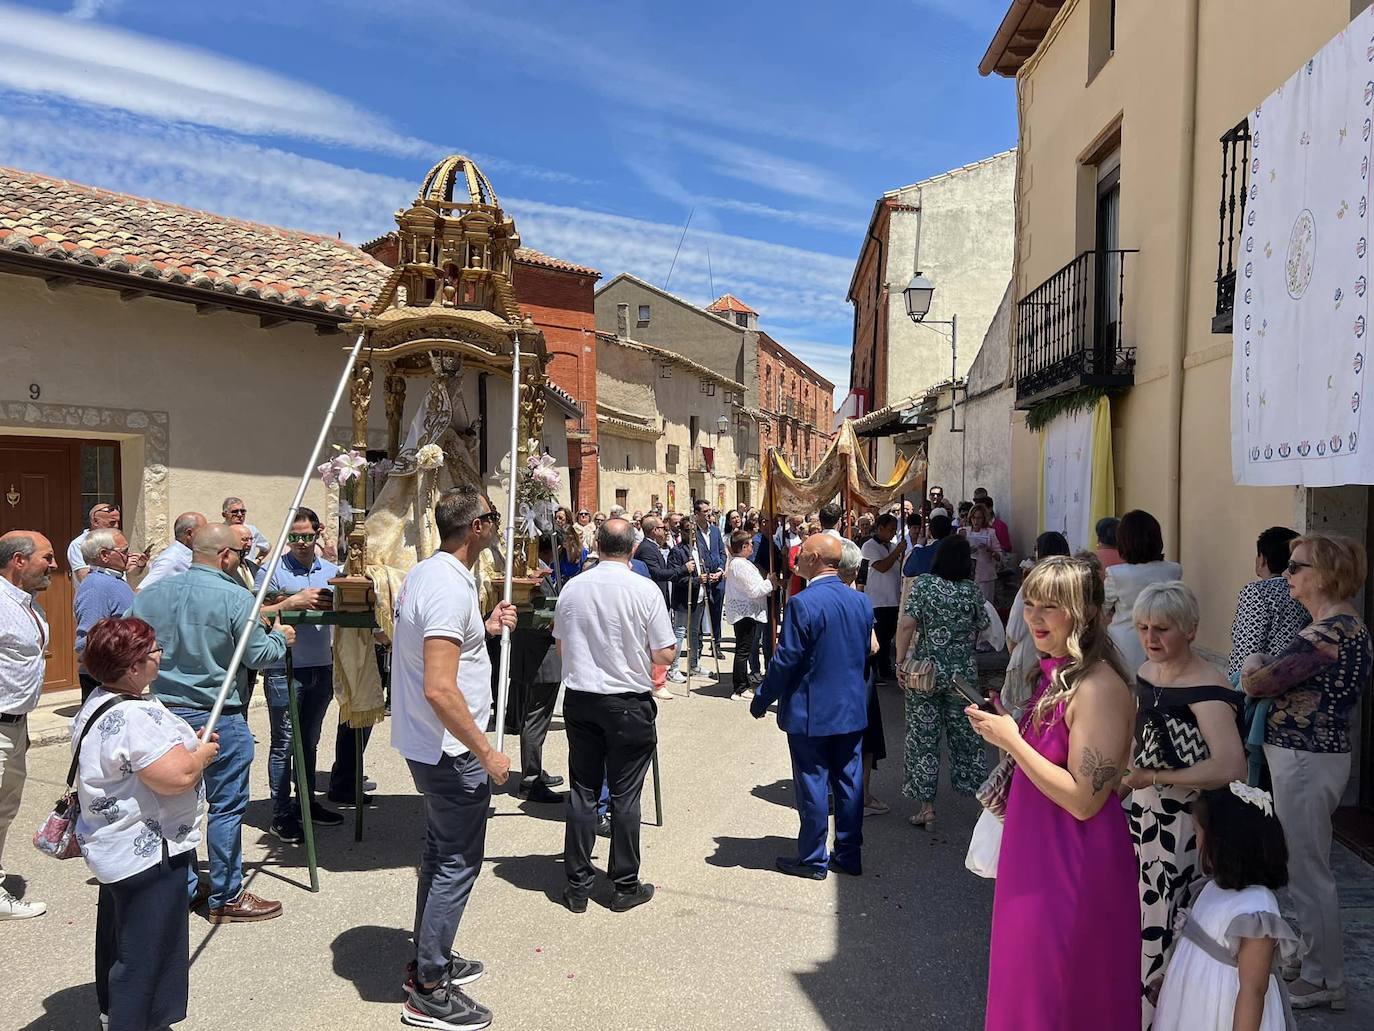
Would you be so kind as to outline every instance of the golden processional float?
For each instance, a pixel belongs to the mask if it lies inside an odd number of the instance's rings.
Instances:
[[[542,332],[520,313],[512,281],[512,266],[521,239],[486,177],[469,158],[453,154],[428,172],[411,207],[396,213],[399,246],[396,265],[367,314],[342,327],[355,338],[266,571],[249,623],[240,637],[204,733],[213,731],[282,552],[282,543],[313,475],[345,393],[351,406],[352,448],[317,468],[328,486],[338,484],[341,516],[348,527],[341,576],[333,580],[333,611],[286,613],[287,621],[335,626],[335,689],[343,720],[359,732],[383,720],[384,698],[373,647],[373,631],[392,634],[395,598],[407,571],[440,547],[433,511],[438,494],[460,483],[477,483],[504,512],[504,570],[487,561],[479,571],[479,586],[527,607],[536,584],[538,534],[551,522],[555,501],[542,446],[547,354]],[[368,504],[368,430],[376,385],[380,384],[387,436],[385,478]],[[497,697],[496,748],[502,749],[509,687],[510,631],[503,632]],[[401,429],[413,380],[424,390],[404,436]],[[309,811],[303,811],[313,891],[318,889]],[[504,406],[501,390],[486,392],[490,380],[508,384]],[[509,436],[496,432],[503,414],[509,421]],[[360,839],[363,807],[358,805],[356,834]],[[297,773],[304,772],[303,756],[297,755]]]

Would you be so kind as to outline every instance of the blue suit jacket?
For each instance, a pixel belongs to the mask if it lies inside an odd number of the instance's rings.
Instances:
[[[867,726],[868,695],[864,672],[874,620],[873,609],[867,597],[832,576],[810,584],[788,602],[778,644],[752,706],[757,713],[778,699],[778,725],[786,733],[818,737],[861,731]]]

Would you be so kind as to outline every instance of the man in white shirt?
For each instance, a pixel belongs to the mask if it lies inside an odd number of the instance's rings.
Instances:
[[[840,540],[844,539],[838,527],[844,512],[839,505],[832,502],[821,507],[818,514],[818,520],[824,534]]]
[[[876,634],[879,646],[875,659],[877,675],[883,679],[893,679],[895,675],[893,649],[901,600],[902,563],[905,552],[905,538],[897,538],[898,524],[896,517],[888,512],[878,517],[874,525],[874,535],[862,545],[862,556],[869,562],[864,590],[874,610]]]
[[[245,525],[252,534],[253,550],[247,557],[258,562],[270,549],[271,545],[265,537],[254,525],[246,523],[246,517],[247,511],[245,503],[239,498],[230,496],[224,499],[222,506],[222,517],[224,522],[229,525]]]
[[[18,813],[26,776],[26,755],[28,748],[27,716],[39,703],[45,676],[44,652],[50,640],[47,619],[34,597],[48,587],[57,564],[50,541],[35,531],[13,530],[0,537],[0,858],[1,862],[8,829]],[[39,916],[47,910],[43,902],[16,899],[4,887],[5,870],[0,863],[0,920],[22,919]]]
[[[568,740],[570,789],[564,858],[568,884],[562,899],[573,913],[583,913],[596,876],[590,858],[595,837],[597,803],[604,777],[610,792],[611,836],[608,872],[616,888],[609,908],[620,913],[652,899],[654,887],[639,880],[640,795],[656,745],[653,665],[669,665],[676,655],[676,638],[659,588],[630,569],[634,530],[626,519],[609,519],[598,532],[599,565],[570,580],[560,595],[553,632],[563,664],[565,692],[563,714]]]
[[[174,540],[150,562],[146,575],[138,586],[138,590],[143,590],[160,580],[186,572],[192,564],[192,540],[196,532],[208,524],[205,516],[197,512],[185,512],[178,516],[174,523]]]
[[[483,862],[490,781],[503,785],[510,771],[510,758],[492,748],[484,732],[491,714],[491,665],[485,639],[515,625],[516,609],[509,602],[498,602],[488,620],[482,619],[473,567],[498,534],[500,515],[474,485],[466,484],[444,491],[435,507],[435,523],[441,539],[440,549],[408,572],[397,597],[393,638],[391,744],[406,758],[418,791],[424,796],[427,828],[426,845],[421,858],[414,929],[415,957],[410,964],[402,1022],[427,1027],[486,1027],[492,1014],[460,989],[481,976],[483,965],[453,953],[453,945],[469,895]]]
[[[119,507],[111,503],[99,502],[92,506],[88,514],[88,528],[71,541],[66,552],[66,556],[69,572],[75,584],[80,584],[90,572],[90,567],[82,555],[82,546],[93,529],[119,529],[121,524],[121,515]],[[137,559],[130,555],[129,572],[134,573],[146,563],[146,556],[138,554]]]

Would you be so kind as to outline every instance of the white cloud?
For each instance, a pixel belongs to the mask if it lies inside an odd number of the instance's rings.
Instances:
[[[332,235],[359,242],[394,228],[393,213],[412,199],[422,170],[411,180],[376,174],[196,130],[154,125],[124,116],[94,124],[81,120],[80,111],[54,111],[49,105],[0,103],[0,163],[251,220]],[[706,246],[718,290],[735,292],[764,314],[765,321],[808,326],[813,334],[829,331],[846,340],[851,320],[845,294],[852,269],[851,259],[719,232],[693,231],[687,235],[673,275],[671,290],[699,304],[711,300]],[[601,269],[607,278],[625,269],[655,283],[662,283],[681,235],[681,226],[515,197],[502,197],[529,246]]]
[[[0,3],[0,20],[6,27],[0,38],[0,87],[31,95],[42,95],[96,108],[120,110],[171,124],[203,125],[245,135],[282,137],[434,161],[453,149],[404,134],[392,126],[386,118],[327,91],[198,48],[164,41],[115,27],[84,21],[102,8],[102,0],[80,0],[67,18]],[[487,168],[545,181],[578,184],[589,182],[576,176],[500,157],[473,153],[472,157]]]
[[[74,0],[73,6],[67,13],[68,18],[79,20],[86,20],[94,18],[104,11],[111,11],[119,6],[121,0]]]
[[[673,142],[704,157],[709,168],[718,174],[768,189],[811,200],[833,203],[863,204],[863,198],[847,183],[813,164],[784,157],[755,147],[692,131],[674,130],[669,135]]]

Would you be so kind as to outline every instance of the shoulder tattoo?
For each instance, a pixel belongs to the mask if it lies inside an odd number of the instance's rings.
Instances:
[[[1115,762],[1096,750],[1088,748],[1083,751],[1079,769],[1080,777],[1091,782],[1094,794],[1098,793],[1117,779],[1121,772]]]

